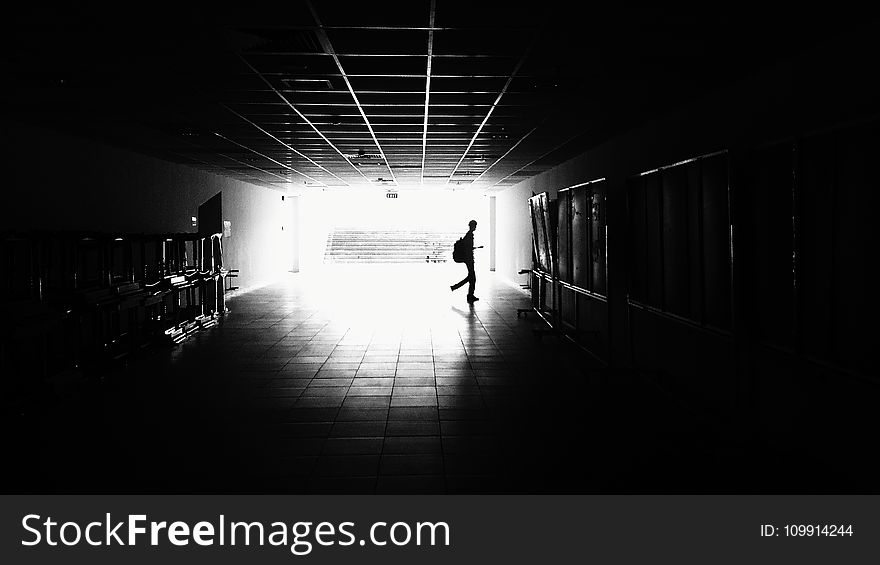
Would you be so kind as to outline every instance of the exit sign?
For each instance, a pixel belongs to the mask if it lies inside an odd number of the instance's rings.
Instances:
[[[395,192],[388,192],[390,193],[386,193],[386,198],[397,198],[398,196],[399,195]]]

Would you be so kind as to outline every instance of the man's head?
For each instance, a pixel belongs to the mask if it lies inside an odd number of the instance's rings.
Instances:
[[[468,223],[470,231],[475,231],[475,230],[477,226],[477,222],[476,220],[472,220]]]

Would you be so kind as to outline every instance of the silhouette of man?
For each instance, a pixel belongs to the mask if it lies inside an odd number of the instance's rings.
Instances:
[[[476,229],[478,223],[474,220],[469,221],[469,231],[463,236],[464,244],[466,251],[466,257],[464,262],[468,270],[468,276],[456,284],[450,286],[451,290],[454,291],[461,287],[466,283],[469,285],[468,290],[467,300],[470,304],[480,299],[474,296],[475,282],[476,280],[474,268],[474,259],[473,250],[483,246],[473,247],[473,233]]]

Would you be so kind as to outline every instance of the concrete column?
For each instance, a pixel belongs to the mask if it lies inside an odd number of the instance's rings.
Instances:
[[[289,231],[287,235],[289,244],[290,255],[289,259],[290,271],[296,273],[300,272],[300,235],[301,227],[299,206],[300,206],[299,196],[295,195],[288,195],[286,198],[287,208],[286,212],[287,216],[286,221]]]
[[[496,270],[496,196],[489,196],[489,266],[491,272]]]

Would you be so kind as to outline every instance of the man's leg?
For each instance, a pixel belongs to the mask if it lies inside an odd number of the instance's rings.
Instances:
[[[474,262],[468,262],[467,264],[468,272],[468,276],[467,280],[469,284],[468,296],[472,296],[474,295],[476,276],[475,278]]]
[[[452,291],[456,290],[464,285],[470,281],[470,266],[469,269],[469,274],[463,279],[450,287]]]

